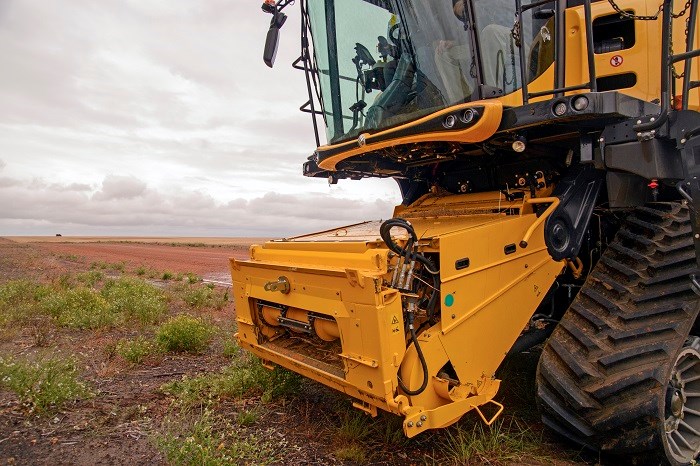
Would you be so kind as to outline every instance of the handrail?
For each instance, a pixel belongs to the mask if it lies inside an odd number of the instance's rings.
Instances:
[[[685,51],[674,55],[671,49],[671,39],[673,31],[673,24],[674,16],[673,12],[674,0],[664,0],[663,6],[662,23],[661,80],[661,110],[659,114],[650,118],[648,122],[635,125],[633,129],[637,132],[646,132],[659,128],[667,122],[671,108],[670,104],[671,100],[672,70],[675,63],[684,61],[684,80],[681,98],[681,109],[687,110],[689,105],[690,91],[696,87],[696,82],[691,81],[692,59],[700,56],[700,49],[694,49],[695,33],[699,7],[696,1],[690,3]]]
[[[595,64],[592,23],[591,0],[584,0],[583,4],[586,27],[586,52],[589,82],[583,84],[567,86],[565,72],[566,66],[566,27],[565,22],[566,0],[538,0],[523,6],[522,0],[516,0],[516,7],[518,35],[522,41],[523,33],[523,13],[537,7],[551,3],[555,3],[555,19],[556,23],[555,36],[555,76],[554,88],[550,90],[531,93],[528,90],[528,77],[526,73],[526,60],[524,48],[521,43],[519,48],[521,88],[523,104],[529,104],[529,99],[549,95],[559,97],[570,91],[587,89],[597,93],[597,82]]]
[[[686,53],[691,52],[693,49],[696,29],[698,10],[698,2],[692,2],[690,8],[688,23],[688,34],[686,40]],[[691,60],[686,58],[684,69],[684,76],[682,109],[687,111],[689,104],[689,94],[692,87],[691,78]]]

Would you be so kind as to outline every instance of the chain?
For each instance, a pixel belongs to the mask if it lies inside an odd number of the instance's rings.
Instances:
[[[519,49],[521,45],[521,40],[519,32],[520,28],[520,18],[518,14],[516,13],[514,22],[513,27],[510,32],[511,36],[512,37],[515,44]]]
[[[688,0],[685,5],[683,10],[677,14],[671,14],[675,18],[680,18],[684,16],[689,9],[691,5],[691,0]],[[685,78],[685,72],[678,74],[675,68],[675,64],[671,66],[672,75],[676,79],[681,79]],[[690,22],[690,17],[687,17],[685,23],[685,29],[684,33],[687,41],[689,32]],[[671,52],[672,54],[673,46],[671,40]]]
[[[612,7],[620,16],[636,20],[645,21],[650,21],[657,20],[663,10],[663,2],[659,7],[658,11],[653,15],[637,15],[624,11],[616,4],[615,0],[607,0]],[[684,16],[687,12],[692,4],[692,0],[687,0],[683,10],[677,14],[672,13],[672,18],[679,18]]]
[[[691,6],[692,2],[692,0],[687,0],[683,10],[677,14],[672,13],[673,18],[679,18],[684,16]],[[686,35],[687,33],[687,26],[689,18],[686,21]]]
[[[663,11],[664,3],[662,3],[657,11],[655,15],[636,15],[622,10],[615,2],[615,0],[608,0],[609,3],[616,12],[622,17],[643,21],[650,21],[657,20],[662,11]],[[692,4],[692,0],[687,0],[683,9],[678,14],[671,12],[671,16],[675,19],[685,16]],[[672,74],[674,78],[679,79],[684,78],[684,73],[678,74],[673,64],[671,67]],[[685,24],[685,35],[686,39],[688,36],[690,24],[689,25],[690,18],[687,18]],[[671,41],[670,46],[672,51],[672,43]]]
[[[607,0],[611,6],[620,16],[636,20],[645,21],[650,21],[657,20],[659,16],[663,10],[663,2],[659,7],[658,11],[653,15],[637,15],[624,11],[616,4],[615,0]]]

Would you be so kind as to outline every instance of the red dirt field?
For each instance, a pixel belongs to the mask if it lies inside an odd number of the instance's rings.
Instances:
[[[229,268],[229,258],[243,259],[248,258],[249,245],[263,243],[266,239],[254,238],[234,238],[202,241],[192,238],[119,238],[99,239],[95,238],[76,238],[75,243],[71,237],[21,238],[6,237],[7,240],[22,244],[27,244],[53,254],[59,257],[75,256],[87,262],[125,263],[128,268],[147,266],[155,270],[182,273],[194,273],[208,280],[230,282]],[[196,244],[199,246],[188,246],[188,244]]]

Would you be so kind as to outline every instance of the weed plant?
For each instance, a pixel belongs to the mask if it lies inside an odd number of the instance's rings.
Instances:
[[[193,286],[185,288],[182,292],[182,299],[191,308],[199,310],[210,307],[220,310],[224,307],[228,301],[228,292],[226,291],[218,292],[213,284],[207,284],[203,286]]]
[[[177,404],[184,406],[197,406],[210,404],[225,398],[240,398],[246,396],[259,395],[264,402],[277,398],[289,397],[298,392],[301,386],[301,377],[297,374],[278,367],[273,370],[266,369],[259,359],[250,355],[244,355],[218,374],[209,374],[193,378],[184,377],[180,380],[166,384],[160,389],[165,393],[175,397]]]
[[[338,448],[334,451],[334,456],[338,459],[349,462],[355,464],[363,464],[367,462],[367,454],[365,450],[362,446],[355,444],[350,444],[345,446]]]
[[[241,350],[236,340],[233,337],[225,339],[223,343],[223,348],[222,352],[225,357],[232,359],[240,355]]]
[[[114,313],[106,299],[98,292],[90,288],[81,287],[72,289],[56,291],[41,302],[43,310],[54,318],[59,325],[71,328],[86,329],[92,329],[111,326],[115,325],[118,319],[118,315]]]
[[[0,327],[15,323],[26,323],[36,314],[39,307],[39,302],[51,292],[48,287],[36,284],[26,280],[13,280],[0,285]]]
[[[93,270],[91,271],[85,272],[77,274],[76,277],[77,281],[85,285],[85,286],[94,288],[96,285],[104,280],[104,273],[99,271]]]
[[[78,371],[75,361],[52,358],[30,362],[26,361],[19,361],[9,357],[0,357],[0,386],[10,390],[17,394],[20,400],[30,411],[42,414],[52,412],[60,408],[64,403],[78,399],[89,397],[90,393],[86,385],[78,380]]]
[[[115,352],[132,364],[140,364],[144,361],[146,357],[155,353],[158,351],[157,345],[151,340],[143,337],[138,337],[132,340],[123,340],[117,343],[115,348]]]
[[[441,442],[442,449],[455,464],[512,464],[522,462],[525,458],[545,461],[549,459],[541,454],[542,435],[524,426],[514,417],[501,418],[489,427],[479,422],[467,427],[459,424],[455,427],[447,430]]]
[[[222,416],[215,415],[213,411],[205,408],[201,414],[194,416],[182,416],[166,421],[165,426],[167,433],[156,438],[156,444],[166,457],[168,463],[189,466],[208,466],[248,464],[263,465],[278,463],[282,460],[280,455],[285,445],[274,445],[269,436],[263,437],[257,434],[251,433],[237,426]]]
[[[163,350],[173,352],[179,352],[198,353],[206,349],[215,331],[214,327],[201,319],[186,315],[179,315],[162,324],[157,330],[156,335],[156,340]]]
[[[142,280],[127,277],[123,277],[117,280],[109,280],[101,290],[101,295],[107,300],[111,312],[115,314],[121,314],[126,320],[135,321],[141,324],[154,324],[161,320],[167,311],[166,299],[162,291]]]

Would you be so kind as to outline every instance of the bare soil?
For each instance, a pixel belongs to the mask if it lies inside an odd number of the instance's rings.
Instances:
[[[82,376],[91,386],[96,395],[90,399],[66,406],[58,413],[49,417],[30,414],[23,408],[14,394],[0,389],[0,464],[77,465],[167,464],[154,439],[154,433],[159,430],[170,409],[171,401],[159,388],[167,382],[218,371],[231,362],[223,354],[221,341],[215,341],[207,351],[198,355],[164,355],[134,367],[105,350],[122,338],[135,336],[133,330],[117,329],[90,331],[56,329],[51,335],[48,347],[36,348],[31,328],[18,328],[0,334],[0,356],[30,357],[41,354],[70,355],[80,360]],[[161,244],[18,242],[0,238],[0,283],[19,278],[50,282],[67,273],[88,270],[93,262],[124,263],[127,270],[142,266],[181,273],[192,272],[204,277],[228,277],[228,258],[246,258],[250,240],[218,247],[192,247]],[[333,426],[338,424],[329,405],[337,402],[338,396],[320,385],[304,385],[304,392],[282,403],[268,403],[254,427],[260,435],[272,437],[284,448],[284,464],[356,464],[349,460],[343,461],[334,456]],[[436,451],[436,437],[431,434],[402,445],[372,452],[368,464],[441,464],[442,452]],[[528,420],[547,442],[552,461],[533,460],[518,464],[582,464],[576,450],[550,436],[537,421]],[[516,380],[508,400],[500,402],[531,411],[534,400],[517,389],[523,384]],[[230,328],[235,318],[233,304],[220,311],[205,311],[222,329]],[[521,369],[531,377],[536,357],[525,357]],[[234,402],[223,402],[218,408],[221,413],[235,412]],[[476,416],[466,416],[468,425],[478,422]],[[252,399],[241,402],[254,405],[261,400]]]

